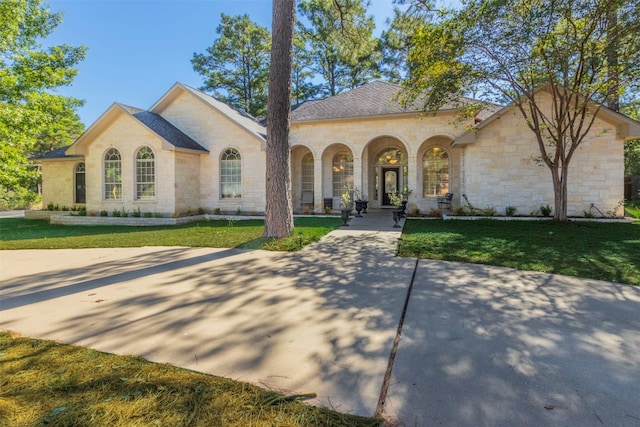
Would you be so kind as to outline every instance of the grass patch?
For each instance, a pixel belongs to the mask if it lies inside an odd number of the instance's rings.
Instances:
[[[115,355],[53,342],[12,336],[6,332],[0,332],[0,425],[23,426],[47,425],[56,426],[276,426],[380,426],[380,420],[343,414],[327,409],[308,405],[295,396],[288,396],[244,383],[182,369],[170,365],[153,363],[137,357]]]
[[[625,216],[640,219],[640,200],[626,200],[624,205],[625,215]]]
[[[292,236],[282,239],[267,239],[261,237],[264,227],[264,220],[226,220],[204,221],[177,226],[147,227],[113,226],[83,226],[53,225],[44,220],[26,220],[22,218],[0,218],[0,249],[48,249],[165,246],[212,247],[259,249],[278,251],[295,251],[308,244],[316,241],[329,232],[339,227],[341,223],[340,218],[314,217],[295,218],[295,230]]]
[[[510,221],[478,220],[474,221],[454,220],[445,221],[441,220],[407,220],[399,253],[402,256],[493,265],[602,280],[636,285],[640,285],[640,223],[616,223],[582,222],[560,223],[549,221]]]

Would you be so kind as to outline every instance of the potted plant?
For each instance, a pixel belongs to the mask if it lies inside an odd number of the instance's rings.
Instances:
[[[351,196],[351,190],[347,187],[345,187],[345,191],[342,193],[340,201],[341,207],[341,215],[343,222],[342,226],[348,226],[349,216],[353,206]]]
[[[393,192],[395,193],[387,193],[391,204],[395,207],[392,212],[394,223],[393,228],[399,228],[400,226],[398,221],[404,217],[404,211],[406,206],[406,202],[404,199],[404,193]]]
[[[365,203],[362,194],[356,187],[354,190],[355,206],[356,212],[356,217],[362,217],[361,212],[364,210],[366,214]]]

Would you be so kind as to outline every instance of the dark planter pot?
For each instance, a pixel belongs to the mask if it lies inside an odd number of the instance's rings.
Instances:
[[[400,227],[399,222],[403,217],[403,211],[401,208],[397,208],[392,210],[393,217],[394,223],[393,228],[401,228],[401,225]]]
[[[364,200],[366,201],[362,201],[363,205],[363,213],[365,213],[366,215],[368,206],[368,201]]]
[[[341,209],[341,217],[343,221],[343,225],[342,223],[341,226],[348,226],[349,214],[350,216],[351,209],[348,209],[345,208]]]
[[[402,217],[406,217],[406,207],[408,202],[407,200],[403,200],[401,205],[400,208],[402,211]]]
[[[362,217],[361,212],[363,209],[363,201],[356,201],[355,204],[356,213],[355,217]]]

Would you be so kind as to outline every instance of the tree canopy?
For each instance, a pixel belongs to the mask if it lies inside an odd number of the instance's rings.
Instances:
[[[77,72],[74,67],[85,58],[86,48],[61,45],[44,48],[40,42],[51,34],[62,21],[62,14],[51,12],[40,0],[0,0],[0,14],[3,18],[0,28],[0,145],[0,189],[4,207],[13,207],[7,199],[22,194],[33,188],[39,177],[38,171],[29,164],[28,157],[70,144],[85,128],[76,113],[76,109],[83,104],[80,100],[55,94],[55,88],[71,84]]]
[[[257,117],[266,114],[267,93],[269,66],[269,54],[271,46],[269,30],[254,23],[247,14],[240,16],[231,16],[221,13],[221,22],[215,31],[219,36],[213,44],[207,49],[205,54],[195,53],[192,60],[194,70],[205,77],[205,83],[200,89],[213,91],[214,96],[220,100],[232,106],[243,110]]]
[[[553,182],[555,198],[554,218],[566,220],[568,167],[575,152],[584,141],[602,104],[624,96],[637,85],[640,78],[639,64],[640,60],[640,0],[567,0],[560,2],[541,0],[462,0],[462,8],[444,12],[421,26],[415,36],[409,54],[410,73],[405,82],[407,100],[424,99],[425,110],[432,110],[470,93],[480,94],[487,100],[512,104],[518,110],[537,139],[540,152],[539,160],[549,168]],[[541,96],[542,88],[550,97]]]

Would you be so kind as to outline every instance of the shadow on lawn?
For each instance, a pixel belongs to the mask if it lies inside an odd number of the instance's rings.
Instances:
[[[363,233],[340,245],[331,236],[296,253],[288,254],[256,251],[166,248],[124,259],[93,263],[85,268],[61,268],[55,272],[22,276],[3,284],[2,327],[20,330],[29,335],[60,340],[106,351],[140,355],[153,360],[241,380],[284,391],[318,393],[317,403],[345,412],[368,416],[373,415],[415,260],[392,257],[395,245],[377,233]]]

